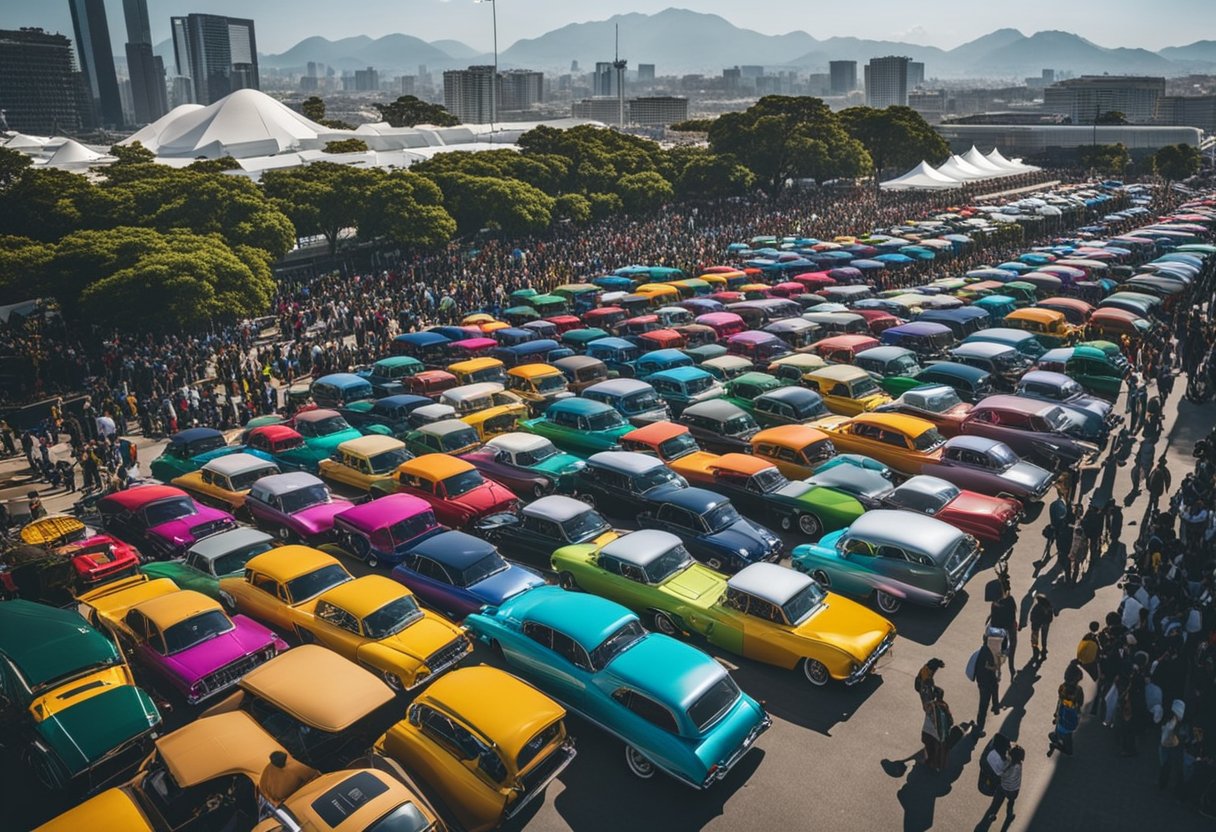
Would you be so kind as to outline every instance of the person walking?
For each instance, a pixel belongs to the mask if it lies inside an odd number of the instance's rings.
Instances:
[[[933,686],[929,703],[925,710],[925,716],[922,728],[922,741],[924,746],[926,765],[931,769],[939,772],[943,770],[947,760],[949,749],[947,742],[954,724],[952,714],[944,699],[944,691],[939,687]]]
[[[1048,636],[1052,621],[1057,614],[1047,595],[1039,591],[1035,596],[1028,616],[1031,630],[1032,663],[1040,662],[1046,658],[1048,650]]]
[[[946,666],[941,659],[935,657],[928,660],[924,666],[919,670],[914,680],[914,687],[920,698],[922,710],[927,710],[932,699],[934,690],[936,686],[934,680],[936,671]]]
[[[1056,750],[1060,750],[1064,755],[1072,756],[1073,744],[1072,736],[1079,724],[1080,713],[1084,703],[1084,693],[1079,684],[1079,680],[1074,680],[1066,670],[1065,679],[1058,688],[1058,698],[1053,720],[1055,727],[1048,737],[1049,741],[1047,756],[1051,757]],[[1069,665],[1077,667],[1077,674],[1081,673],[1079,663],[1075,660]]]
[[[1065,581],[1070,584],[1076,584],[1082,571],[1081,566],[1085,559],[1089,549],[1088,539],[1083,518],[1073,526],[1072,544],[1065,561],[1062,565],[1062,569]]]
[[[1170,490],[1172,479],[1171,475],[1166,464],[1166,458],[1163,453],[1158,459],[1157,464],[1148,475],[1147,479],[1150,501],[1150,513],[1156,515],[1160,498]]]
[[[1170,711],[1160,723],[1159,759],[1160,763],[1158,782],[1159,789],[1167,789],[1176,772],[1181,779],[1183,735],[1183,719],[1185,715],[1185,702],[1176,699],[1172,702]]]
[[[1017,618],[1017,605],[1006,582],[1002,582],[1000,596],[992,602],[990,608],[989,623],[991,627],[1002,629],[1006,634],[1006,648],[1005,652],[1009,665],[1009,677],[1011,682],[1015,674],[1015,658],[1017,643],[1017,633],[1020,627]]]
[[[1104,511],[1105,521],[1106,552],[1115,551],[1120,544],[1124,522],[1122,506],[1113,497],[1107,501]]]
[[[1100,627],[1099,622],[1091,621],[1088,628],[1088,632],[1083,635],[1078,644],[1076,652],[1076,660],[1085,673],[1093,680],[1097,680],[1098,676],[1100,645],[1099,633]]]
[[[1092,568],[1097,563],[1102,551],[1102,541],[1105,523],[1103,509],[1094,502],[1091,502],[1082,519],[1083,525],[1088,543],[1087,562],[1087,569]]]
[[[1015,816],[1014,811],[1015,802],[1020,790],[1022,775],[1022,769],[1025,753],[1024,749],[1015,744],[1010,747],[1006,760],[1002,761],[998,771],[994,766],[994,770],[999,775],[1000,781],[986,815],[986,821],[990,824],[996,821],[998,812],[1002,803],[1006,803],[1006,815],[1008,820],[1012,820]]]
[[[985,637],[978,651],[974,666],[974,678],[979,692],[979,703],[974,728],[979,736],[983,736],[986,717],[989,710],[995,715],[999,714],[999,659],[992,651],[987,639]]]

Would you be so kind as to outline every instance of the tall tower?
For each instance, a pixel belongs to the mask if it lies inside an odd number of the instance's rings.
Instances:
[[[624,105],[624,75],[627,64],[627,61],[619,57],[619,24],[615,26],[615,39],[613,68],[616,74],[616,81],[618,101],[618,126],[623,128],[625,124]]]
[[[97,122],[103,126],[121,127],[124,121],[104,4],[104,0],[69,0],[77,48],[81,69]]]
[[[127,33],[126,53],[136,123],[144,124],[149,123],[159,118],[168,111],[168,103],[163,62],[160,58],[154,55],[146,0],[122,0]]]

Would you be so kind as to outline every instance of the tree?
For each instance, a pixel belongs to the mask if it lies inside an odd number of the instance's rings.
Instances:
[[[0,147],[0,193],[6,191],[15,184],[32,164],[32,160],[24,154],[17,151]]]
[[[1100,113],[1095,117],[1094,124],[1099,125],[1125,125],[1129,123],[1125,113],[1115,110]]]
[[[21,302],[42,295],[47,284],[46,270],[54,255],[54,246],[25,237],[0,236],[0,303],[5,304]]]
[[[444,172],[430,176],[442,191],[444,204],[449,214],[454,218],[460,233],[473,233],[486,228],[503,231],[508,234],[525,234],[538,232],[550,225],[555,200],[540,190],[522,181]]]
[[[336,251],[339,235],[344,229],[357,228],[370,203],[372,188],[384,174],[379,171],[361,169],[329,162],[317,162],[303,167],[268,171],[263,175],[262,185],[265,192],[292,223],[297,237],[320,233],[327,239],[330,255]]]
[[[709,130],[709,144],[713,152],[734,157],[752,171],[763,189],[774,196],[790,179],[812,179],[819,181],[835,178],[860,176],[871,167],[871,160],[864,146],[846,132],[839,120],[821,100],[808,97],[766,96],[743,112],[727,113],[717,118]]]
[[[1093,145],[1078,147],[1078,153],[1079,161],[1083,167],[1091,168],[1103,175],[1117,177],[1121,176],[1130,164],[1131,160],[1126,148],[1121,142],[1111,145]]]
[[[552,213],[554,220],[563,220],[578,224],[587,223],[592,217],[592,205],[588,198],[580,194],[565,194],[556,198],[555,205]]]
[[[360,239],[379,239],[398,246],[424,248],[438,247],[449,241],[456,231],[456,222],[444,207],[442,191],[433,181],[411,172],[400,171],[389,174],[373,187],[359,224]]]
[[[709,118],[704,118],[700,119],[689,119],[679,122],[672,123],[669,127],[670,131],[681,132],[708,132],[715,119]]]
[[[619,195],[626,210],[632,213],[645,214],[654,212],[674,198],[674,191],[670,183],[658,173],[653,170],[625,175],[619,180],[616,191]]]
[[[302,114],[309,120],[320,123],[325,119],[326,111],[326,106],[324,101],[318,96],[311,96],[302,102],[301,107]]]
[[[676,196],[684,200],[713,200],[743,195],[755,187],[755,176],[745,167],[737,163],[733,158],[710,153],[702,148],[697,153],[687,160],[674,183]]]
[[[1198,173],[1201,168],[1202,158],[1197,148],[1183,143],[1161,147],[1155,154],[1155,164],[1157,172],[1169,182],[1184,180]]]
[[[588,193],[586,197],[591,206],[592,218],[599,220],[622,213],[624,209],[622,199],[615,193]]]
[[[26,167],[3,192],[3,197],[0,201],[0,232],[52,242],[75,230],[106,225],[111,209],[98,187],[84,176],[59,169],[42,167]]]
[[[411,127],[421,124],[440,126],[453,126],[459,124],[459,120],[442,106],[425,102],[413,95],[405,95],[388,104],[374,104],[383,119],[393,127]]]
[[[335,154],[359,152],[367,152],[368,146],[363,140],[355,138],[349,138],[344,140],[329,141],[325,145],[322,152],[329,154]]]
[[[110,147],[109,154],[116,157],[116,161],[110,167],[121,165],[140,164],[150,164],[155,162],[155,155],[136,140],[130,146],[117,144]]]
[[[202,173],[221,173],[228,170],[240,170],[241,166],[237,160],[230,156],[226,156],[216,159],[204,159],[196,161],[187,166],[186,170]]]
[[[893,106],[882,109],[856,107],[843,110],[838,115],[848,133],[864,146],[872,161],[876,179],[881,179],[887,169],[896,168],[901,171],[912,167],[922,161],[938,164],[946,159],[950,153],[947,143],[915,110],[904,106]]]

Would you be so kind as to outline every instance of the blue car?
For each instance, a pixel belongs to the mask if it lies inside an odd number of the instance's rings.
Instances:
[[[639,515],[637,521],[640,528],[661,530],[679,537],[693,557],[718,572],[733,573],[753,563],[779,561],[784,546],[776,534],[765,527],[741,516],[728,497],[701,488],[691,487],[679,489],[667,489],[649,498],[653,508]]]
[[[702,651],[669,637],[645,631],[636,615],[621,605],[595,596],[544,587],[467,617],[466,623],[475,636],[496,650],[515,673],[624,743],[626,763],[633,775],[646,780],[659,770],[692,788],[702,790],[725,778],[772,722],[760,704],[741,691],[722,665]]]
[[[338,409],[339,413],[362,434],[381,433],[381,428],[386,430],[395,437],[401,439],[414,428],[409,419],[410,414],[419,408],[435,404],[434,400],[423,396],[411,394],[398,394],[371,401],[356,402],[352,406]]]
[[[635,375],[635,363],[641,355],[641,351],[638,346],[622,338],[611,337],[595,340],[586,345],[585,355],[598,359],[604,363],[610,372],[622,376],[631,377]]]
[[[694,360],[681,350],[673,348],[656,350],[646,353],[636,360],[634,365],[636,377],[643,379],[656,373],[683,367],[694,367]]]
[[[310,394],[314,402],[321,408],[333,408],[346,406],[357,401],[373,399],[373,385],[368,379],[352,373],[333,373],[318,378],[311,383]]]
[[[447,344],[452,343],[450,339],[434,331],[403,333],[395,337],[389,346],[391,355],[407,355],[420,360],[427,369],[442,369],[448,364],[448,353]]]
[[[686,366],[659,372],[649,375],[646,380],[658,393],[667,404],[674,417],[678,418],[686,407],[711,399],[723,397],[725,391],[723,385],[710,373],[697,367]]]
[[[973,334],[991,323],[991,317],[988,312],[975,306],[966,306],[953,309],[925,309],[915,320],[943,324],[952,330],[956,338],[961,339]]]
[[[150,469],[153,477],[166,483],[177,477],[201,468],[207,462],[218,457],[244,450],[242,446],[228,446],[224,435],[218,430],[200,427],[187,429],[172,435],[160,456],[151,462]]]
[[[561,358],[571,356],[575,354],[573,350],[561,346],[557,341],[542,338],[510,346],[501,346],[491,349],[488,357],[494,358],[502,362],[507,369],[518,366],[531,363],[550,363]]]
[[[486,605],[497,605],[519,594],[545,584],[544,579],[537,573],[524,567],[508,563],[491,543],[459,531],[449,531],[434,536],[415,546],[391,572],[393,578],[406,586],[429,606],[454,619],[460,619]]]

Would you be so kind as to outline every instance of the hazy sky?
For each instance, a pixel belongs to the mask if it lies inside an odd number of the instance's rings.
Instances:
[[[1216,0],[1105,0],[1102,4],[1072,0],[1017,0],[1011,3],[964,3],[935,0],[870,0],[861,6],[815,0],[683,0],[599,0],[590,3],[565,0],[498,0],[500,51],[519,38],[533,37],[568,23],[602,19],[621,12],[657,12],[672,5],[720,15],[737,25],[772,34],[802,29],[816,37],[848,36],[901,40],[948,49],[1000,27],[1013,27],[1027,34],[1048,28],[1075,32],[1102,46],[1137,46],[1152,49],[1216,38]],[[331,0],[148,0],[155,40],[168,39],[170,16],[199,11],[254,18],[260,52],[278,53],[309,35],[322,35],[332,39],[363,34],[375,37],[399,31],[428,40],[456,39],[488,52],[491,41],[491,8],[466,0],[356,0],[350,3]],[[68,0],[0,0],[0,28],[39,26],[72,36]],[[117,44],[126,41],[120,0],[106,0],[112,38]]]

